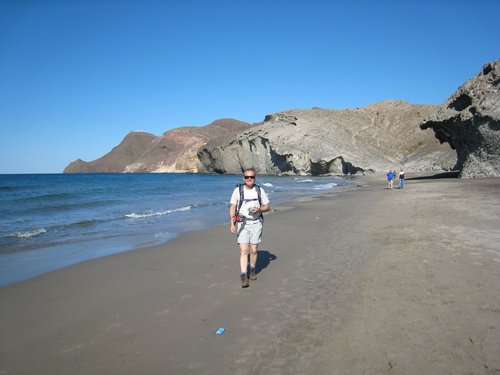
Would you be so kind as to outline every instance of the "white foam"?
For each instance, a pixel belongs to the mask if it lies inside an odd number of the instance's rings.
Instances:
[[[317,185],[313,186],[313,190],[329,190],[337,186],[339,186],[335,183],[327,183],[329,184],[325,184]]]
[[[177,209],[162,211],[156,212],[152,212],[141,214],[133,213],[125,215],[125,217],[133,219],[149,218],[150,217],[161,216],[166,215],[177,212],[187,211],[191,209],[191,206],[185,206],[187,207],[182,207]]]
[[[30,238],[46,233],[46,229],[44,228],[39,228],[34,230],[33,230],[16,234],[15,236],[19,238]]]
[[[263,183],[260,185],[268,187],[272,187],[275,186],[271,183]]]
[[[310,179],[306,179],[302,180],[296,179],[296,182],[301,183],[307,183],[312,182],[314,181]]]

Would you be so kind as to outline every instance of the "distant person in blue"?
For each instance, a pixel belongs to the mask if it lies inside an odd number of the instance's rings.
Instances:
[[[403,168],[401,168],[399,174],[399,189],[403,189],[404,188],[405,176],[405,172]]]
[[[389,170],[387,173],[388,187],[388,189],[392,190],[393,188],[393,181],[395,177],[395,175],[393,171]]]

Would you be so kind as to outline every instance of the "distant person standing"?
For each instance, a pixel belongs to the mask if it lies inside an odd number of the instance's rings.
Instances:
[[[404,188],[405,176],[405,172],[403,168],[401,168],[399,174],[399,189],[403,189]]]
[[[249,168],[244,170],[243,176],[244,180],[244,184],[237,185],[232,194],[230,202],[230,231],[237,235],[237,239],[240,249],[240,269],[241,287],[245,288],[249,286],[249,280],[256,280],[257,278],[255,269],[257,260],[258,250],[258,245],[261,241],[263,225],[263,218],[262,213],[270,210],[270,206],[268,197],[264,190],[259,186],[255,184],[256,178],[256,172],[254,168]],[[248,254],[250,254],[250,272],[248,277]]]
[[[393,188],[393,181],[395,177],[395,175],[393,171],[391,170],[389,170],[386,175],[387,176],[388,184],[388,189],[392,190]]]

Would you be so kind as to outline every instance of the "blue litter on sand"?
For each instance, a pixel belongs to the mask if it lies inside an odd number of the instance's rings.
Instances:
[[[222,335],[225,331],[225,329],[223,328],[219,328],[216,332],[217,335]]]

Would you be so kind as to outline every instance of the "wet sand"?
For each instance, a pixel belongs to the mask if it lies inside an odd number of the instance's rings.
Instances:
[[[247,290],[240,287],[238,271],[239,253],[233,237],[226,226],[186,234],[163,246],[100,258],[46,274],[28,281],[0,288],[0,374],[500,374],[500,232],[498,228],[500,213],[500,179],[458,180],[450,177],[408,179],[406,189],[387,190],[383,174],[358,178],[361,188],[291,203],[266,217],[264,239],[259,251],[258,278]],[[227,331],[222,335],[214,334],[221,326]]]

